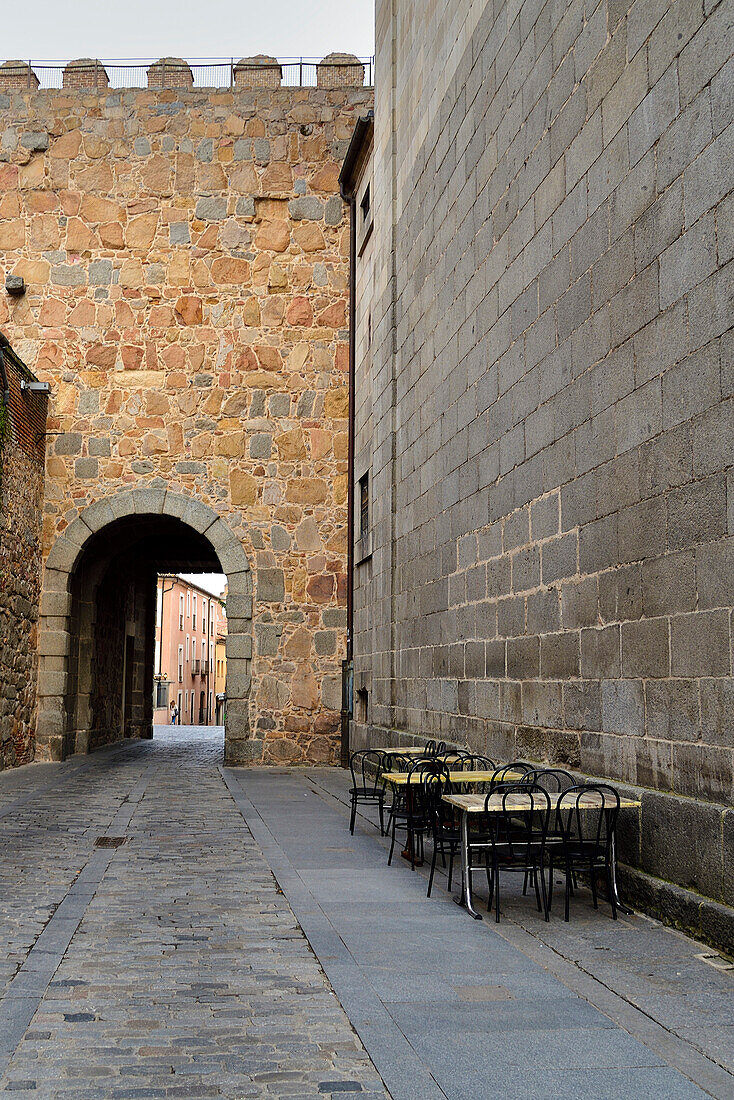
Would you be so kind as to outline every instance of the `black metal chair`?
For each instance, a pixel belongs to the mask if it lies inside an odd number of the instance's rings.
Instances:
[[[385,828],[381,831],[381,835],[389,834],[391,830],[392,817],[394,812],[404,810],[406,800],[405,789],[386,785],[386,792],[389,791],[391,800],[387,808],[387,820]],[[385,759],[384,772],[408,772],[415,761],[410,757],[404,756],[397,752],[383,753]]]
[[[443,800],[443,795],[452,789],[448,765],[442,761],[429,762],[416,766],[416,774],[420,774],[420,805],[416,806],[421,820],[425,822],[425,831],[430,832],[433,846],[427,893],[430,898],[433,883],[437,858],[440,853],[444,868],[448,857],[448,889],[451,890],[454,860],[460,849],[461,833],[451,809]]]
[[[515,786],[519,783],[523,784],[532,781],[535,771],[532,766],[523,762],[517,761],[500,767],[496,770],[490,785],[489,794]]]
[[[448,766],[450,770],[456,771],[460,770],[464,770],[465,766],[466,754],[459,750],[449,750],[436,757]]]
[[[430,828],[430,818],[428,806],[423,796],[426,780],[435,782],[439,777],[444,785],[449,784],[449,772],[447,767],[437,759],[414,761],[408,772],[404,803],[394,808],[391,817],[391,842],[388,860],[390,866],[393,855],[397,830],[405,830],[407,845],[411,861],[411,867],[415,869],[416,859],[424,860],[423,834]]]
[[[383,778],[384,764],[384,754],[378,750],[358,750],[350,756],[350,769],[352,780],[352,786],[349,792],[351,799],[350,833],[353,834],[358,804],[377,806],[379,814],[381,833],[384,833],[384,813],[385,783]]]
[[[550,767],[534,772],[534,782],[552,795],[560,794],[576,784],[576,779],[567,771],[563,769]],[[559,850],[563,842],[563,836],[557,813],[551,817],[546,844],[546,849],[549,853],[551,848]],[[526,875],[523,887],[523,894],[527,893],[528,876]],[[575,876],[572,871],[571,893],[575,886]],[[552,883],[550,883],[549,895],[552,891]]]
[[[615,834],[620,805],[619,793],[612,786],[602,783],[576,785],[564,791],[558,802],[557,817],[563,840],[560,855],[565,869],[565,922],[570,920],[570,896],[573,874],[576,869],[588,871],[594,908],[598,908],[596,872],[604,870],[613,919],[617,920],[617,909],[612,880],[612,840]],[[552,879],[554,852],[551,848],[549,855],[550,884],[548,906],[552,904]]]
[[[559,794],[568,789],[576,785],[576,780],[573,775],[564,769],[556,768],[546,768],[535,772],[535,783],[541,786],[550,794]]]
[[[478,754],[466,753],[464,756],[464,770],[479,771],[494,771],[497,765],[488,757]]]
[[[485,797],[485,812],[489,837],[490,876],[488,906],[490,912],[494,899],[496,923],[500,921],[500,879],[502,871],[523,873],[530,876],[534,884],[538,911],[544,913],[545,920],[549,921],[549,906],[544,875],[545,848],[551,813],[551,801],[547,791],[531,782],[515,784],[494,794],[502,799],[501,810],[489,812],[491,793]],[[530,799],[527,810],[523,807],[524,798]]]

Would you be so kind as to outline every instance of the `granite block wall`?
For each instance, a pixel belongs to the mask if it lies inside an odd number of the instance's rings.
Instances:
[[[557,761],[693,805],[720,823],[697,833],[711,866],[722,868],[732,831],[720,828],[734,795],[734,685],[732,674],[734,459],[732,344],[732,8],[714,0],[542,0],[403,4],[382,0],[377,5],[375,140],[375,280],[369,400],[358,398],[357,450],[371,441],[373,495],[372,558],[356,571],[355,683],[371,693],[371,716],[352,730],[355,745],[408,735],[464,742],[494,757]],[[674,842],[672,802],[656,807],[656,854],[646,846],[646,870],[678,882],[681,875],[658,855]],[[731,882],[690,872],[688,885],[732,905]]]

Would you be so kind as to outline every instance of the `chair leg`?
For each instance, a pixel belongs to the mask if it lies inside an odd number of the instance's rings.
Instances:
[[[548,894],[548,911],[550,912],[552,906],[553,884],[553,860],[552,855],[549,858],[549,871]]]
[[[388,867],[391,863],[395,844],[396,820],[393,815],[392,820],[391,842],[389,855],[388,860]]]
[[[431,897],[431,892],[435,869],[437,853],[437,845],[434,843],[433,851],[430,870],[427,893],[427,897]]]
[[[380,828],[380,832],[381,836],[385,836],[384,823],[384,805],[382,800],[379,800],[379,812]]]
[[[605,860],[606,866],[607,888],[611,906],[613,919],[617,920],[617,907],[615,895],[613,887],[611,861],[608,852]]]
[[[533,865],[531,872],[532,879],[535,891],[536,897],[537,908],[540,913],[541,910],[541,900],[538,882],[538,872],[537,865]],[[529,873],[526,869],[526,875]]]
[[[450,892],[452,885],[452,880],[454,857],[454,850],[453,843],[450,847],[449,857],[448,874],[448,889]]]
[[[564,919],[567,923],[570,920],[569,905],[572,871],[569,859],[566,859],[565,876],[565,912]]]
[[[592,893],[593,905],[595,909],[598,909],[598,903],[596,882],[593,858],[589,863],[590,879],[591,889]]]
[[[528,879],[528,871],[526,868],[524,875],[523,888],[522,892],[524,897],[527,893]]]
[[[355,823],[357,805],[355,796],[353,796],[352,801],[351,809],[350,828],[350,832],[353,836]]]
[[[496,923],[500,923],[500,875],[499,864],[496,864],[493,871],[494,887],[495,893],[494,897],[495,903],[495,919]]]
[[[541,885],[542,896],[544,916],[545,921],[549,923],[549,905],[545,881],[542,857],[539,870]]]

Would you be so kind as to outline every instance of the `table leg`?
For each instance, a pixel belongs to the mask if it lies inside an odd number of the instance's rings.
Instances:
[[[616,905],[619,911],[627,915],[631,915],[634,911],[628,907],[621,901],[618,890],[616,874],[616,830],[612,832],[610,844],[611,882],[612,889]]]
[[[469,860],[468,821],[468,813],[462,811],[460,828],[461,834],[462,893],[458,896],[453,897],[456,903],[465,907],[472,917],[477,920],[481,920],[482,916],[473,906],[471,887],[471,878]]]

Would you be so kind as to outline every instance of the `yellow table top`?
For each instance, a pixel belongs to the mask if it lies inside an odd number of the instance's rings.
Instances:
[[[416,755],[427,755],[426,753],[425,746],[411,746],[409,747],[398,747],[382,748],[375,750],[388,754],[396,754],[409,756]]]
[[[444,794],[443,800],[467,813],[485,812],[485,796],[480,794]],[[514,812],[521,812],[533,808],[533,796],[516,793],[506,799],[504,809]],[[579,802],[579,809],[597,809],[602,805],[599,797],[592,794],[588,796],[582,796]],[[487,808],[489,812],[501,812],[503,808],[503,792],[498,792],[490,796],[490,801]],[[620,809],[640,807],[641,801],[620,797]],[[557,806],[562,794],[549,794],[550,806],[554,810]],[[537,798],[537,809],[544,809],[546,805],[545,800]],[[614,799],[605,798],[604,804],[611,809],[615,804]],[[569,802],[568,809],[575,808],[575,797],[573,802]]]
[[[491,782],[495,777],[500,769],[480,771],[450,771],[450,781],[454,784],[468,784],[486,782]],[[383,773],[383,778],[393,786],[407,786],[410,777],[410,783],[419,783],[422,778],[422,773],[396,772]],[[511,782],[522,778],[522,772],[511,772],[506,774],[504,778]],[[483,799],[483,795],[473,796]]]

